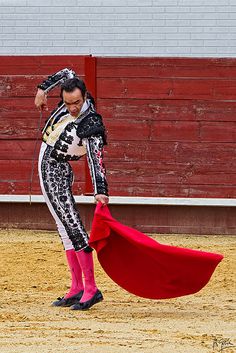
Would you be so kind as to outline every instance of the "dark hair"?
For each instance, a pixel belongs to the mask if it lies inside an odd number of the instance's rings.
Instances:
[[[80,89],[81,93],[83,98],[85,98],[86,91],[86,86],[83,80],[82,80],[77,77],[73,77],[75,78],[68,79],[63,83],[61,85],[61,97],[62,99],[62,95],[63,91],[68,92],[73,92],[76,88]]]
[[[61,91],[60,96],[63,103],[63,97],[62,95],[63,91],[68,92],[73,92],[76,88],[80,89],[83,99],[85,98],[85,94],[86,94],[88,99],[89,99],[95,109],[95,101],[93,97],[87,90],[84,81],[77,77],[73,77],[75,78],[68,79],[63,83],[61,85]]]

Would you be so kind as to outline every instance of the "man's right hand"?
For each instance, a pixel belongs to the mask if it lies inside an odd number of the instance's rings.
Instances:
[[[36,94],[34,104],[35,102],[35,105],[38,109],[42,111],[43,110],[48,110],[47,103],[47,96],[43,90],[39,88]]]

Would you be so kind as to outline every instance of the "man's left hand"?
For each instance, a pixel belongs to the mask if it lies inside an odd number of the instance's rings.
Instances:
[[[102,204],[103,205],[107,205],[109,202],[109,197],[107,195],[101,194],[97,194],[96,196],[95,194],[95,199],[96,203],[101,202]]]

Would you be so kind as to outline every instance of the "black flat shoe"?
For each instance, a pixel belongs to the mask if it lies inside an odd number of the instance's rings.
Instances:
[[[55,301],[51,304],[52,306],[61,307],[68,307],[74,304],[78,304],[83,294],[83,290],[78,293],[68,298],[60,297],[58,297],[56,301]]]
[[[101,292],[102,291],[97,290],[97,291],[91,299],[85,302],[81,303],[80,302],[71,306],[71,309],[74,310],[87,310],[93,306],[93,305],[102,301],[103,300],[103,296]]]

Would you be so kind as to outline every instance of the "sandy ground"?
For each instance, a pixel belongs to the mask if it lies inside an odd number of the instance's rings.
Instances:
[[[101,268],[94,253],[97,283],[104,295],[105,300],[86,312],[72,311],[68,308],[57,308],[49,306],[57,296],[62,295],[67,291],[70,281],[70,277],[66,266],[63,249],[55,232],[12,230],[1,230],[0,235],[0,246],[1,250],[0,267],[1,271],[0,320],[0,353],[62,353],[66,352],[95,353],[124,353],[128,352],[163,353],[191,353],[220,352],[229,353],[236,352],[236,326],[235,315],[236,279],[236,237],[222,236],[201,237],[176,235],[154,236],[158,241],[162,243],[217,252],[224,254],[225,258],[217,268],[210,282],[197,294],[176,299],[155,301],[136,297],[126,292],[111,281]]]

